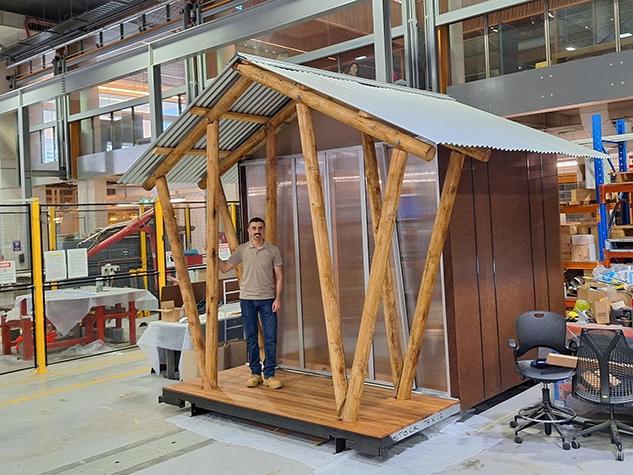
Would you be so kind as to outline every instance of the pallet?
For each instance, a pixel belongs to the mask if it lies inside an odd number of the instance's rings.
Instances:
[[[386,457],[390,447],[459,411],[459,402],[453,399],[413,393],[411,400],[400,401],[393,398],[393,390],[373,385],[366,385],[363,393],[359,421],[348,423],[340,421],[337,416],[334,403],[332,382],[330,378],[287,370],[277,370],[277,375],[284,383],[284,388],[276,391],[261,385],[256,388],[247,388],[245,383],[251,371],[245,365],[219,372],[219,390],[203,390],[199,379],[179,383],[164,388],[158,402],[184,407],[187,402],[191,405],[191,416],[207,411],[239,419],[272,426],[321,438],[334,440],[336,454],[350,447],[361,453],[373,456]]]
[[[617,183],[624,183],[633,182],[633,172],[620,172],[612,174],[612,181],[614,181]]]
[[[629,237],[633,238],[633,225],[623,225],[619,226],[612,226],[609,230],[609,235],[611,239],[625,238],[629,238]]]

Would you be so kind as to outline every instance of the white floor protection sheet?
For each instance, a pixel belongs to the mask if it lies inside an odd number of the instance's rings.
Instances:
[[[326,475],[342,474],[349,475],[392,474],[430,474],[439,472],[450,466],[474,456],[500,442],[500,438],[486,436],[483,430],[491,423],[490,419],[479,416],[474,416],[462,423],[457,421],[457,417],[450,418],[439,426],[432,427],[403,441],[390,449],[388,459],[383,461],[378,458],[364,456],[351,449],[339,454],[333,454],[334,446],[332,442],[320,445],[313,440],[296,435],[284,433],[277,434],[272,430],[259,427],[221,416],[206,414],[193,417],[184,414],[172,417],[168,421],[183,429],[224,443],[247,447],[271,453],[301,462],[312,467],[315,474]]]

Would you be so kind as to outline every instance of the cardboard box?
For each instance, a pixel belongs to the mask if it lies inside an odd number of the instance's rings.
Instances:
[[[232,340],[218,347],[218,369],[219,371],[243,365],[247,362],[246,345],[246,341],[242,340]],[[191,350],[182,351],[181,358],[181,372],[180,379],[184,381],[194,379],[199,377],[195,356],[195,352]]]
[[[581,286],[577,290],[577,298],[592,303],[600,300],[605,298],[609,299],[609,293],[607,289],[603,288],[593,288],[586,284]]]
[[[591,234],[579,234],[575,235],[571,235],[571,241],[572,245],[593,245],[595,244],[595,240],[593,235]]]
[[[576,188],[571,190],[571,201],[574,203],[590,203],[595,202],[596,198],[596,191],[591,189]]]
[[[596,249],[594,244],[572,244],[571,251],[572,261],[580,262],[595,261],[596,259]]]
[[[608,298],[603,298],[603,299],[593,302],[591,306],[594,317],[596,323],[604,324],[608,324],[610,321],[610,302]]]
[[[168,322],[177,322],[180,320],[181,316],[180,308],[175,307],[174,301],[165,301],[161,302],[161,309],[157,310],[161,315],[161,320]]]

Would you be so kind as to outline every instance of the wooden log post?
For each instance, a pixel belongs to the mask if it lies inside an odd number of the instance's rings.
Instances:
[[[317,266],[321,291],[328,344],[328,348],[334,391],[336,407],[339,415],[345,401],[347,386],[342,338],[340,308],[335,283],[326,221],[324,201],[319,168],[313,123],[311,111],[305,104],[297,103],[297,114],[300,130],[302,149],[305,162],[306,178],[317,261]]]
[[[391,249],[392,239],[402,183],[408,154],[404,150],[395,148],[391,158],[383,205],[379,219],[369,277],[357,340],[351,376],[344,408],[342,414],[343,421],[352,422],[357,420],[367,369],[367,365],[374,333],[378,307],[384,284],[388,259]]]
[[[277,243],[277,184],[278,179],[277,160],[277,140],[276,131],[272,128],[268,126],[266,136],[266,208],[265,212],[266,230],[266,240],[274,244]]]
[[[207,248],[206,281],[206,371],[209,380],[210,388],[214,389],[218,387],[218,301],[218,287],[219,275],[218,252],[219,227],[218,210],[218,199],[220,183],[218,171],[219,167],[219,121],[217,120],[207,125],[207,174],[208,178],[207,193]]]
[[[456,152],[451,152],[437,212],[433,227],[416,304],[416,308],[411,326],[409,340],[404,362],[403,369],[397,393],[397,399],[403,400],[410,399],[411,395],[413,382],[421,348],[426,323],[431,303],[437,275],[441,260],[442,253],[455,199],[460,181],[464,158],[463,154]]]
[[[399,383],[403,361],[401,340],[402,336],[396,304],[394,285],[394,278],[392,264],[393,260],[391,253],[388,260],[383,289],[383,310],[385,322],[386,336],[390,359],[390,365],[395,392]],[[376,242],[382,205],[382,199],[374,138],[362,133],[362,141],[364,153],[364,167],[367,186],[367,194],[370,207],[374,240]]]
[[[164,222],[174,261],[189,327],[191,337],[198,369],[201,375],[203,384],[203,388],[207,389],[211,387],[210,383],[205,370],[205,347],[195,299],[192,284],[188,272],[187,264],[184,256],[183,247],[178,234],[177,224],[173,207],[166,179],[163,175],[155,181],[162,209]]]

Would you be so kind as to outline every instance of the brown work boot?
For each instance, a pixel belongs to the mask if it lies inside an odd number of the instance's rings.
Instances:
[[[252,388],[256,387],[261,383],[263,382],[263,379],[261,375],[253,374],[248,378],[247,383],[246,382],[247,387]]]
[[[283,383],[277,378],[274,376],[270,377],[272,378],[264,379],[264,382],[263,380],[264,385],[269,387],[272,389],[279,389],[283,387]]]

